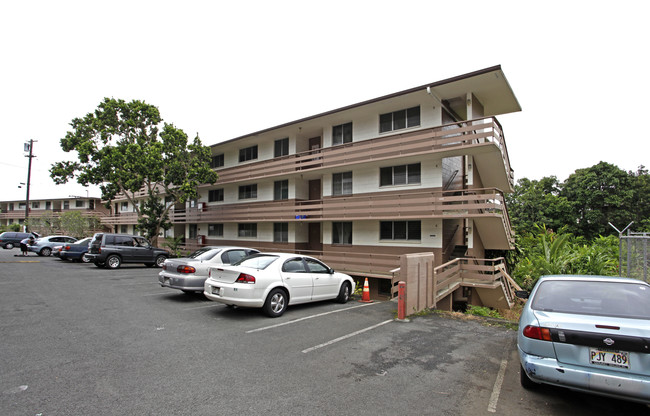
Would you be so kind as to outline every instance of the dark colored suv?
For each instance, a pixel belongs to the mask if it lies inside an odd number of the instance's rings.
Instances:
[[[98,267],[105,267],[113,269],[117,269],[124,263],[143,263],[148,267],[156,266],[161,267],[164,262],[170,255],[169,251],[160,248],[152,247],[148,240],[139,236],[124,234],[118,234],[96,233],[90,244],[86,257]]]
[[[11,249],[20,245],[20,241],[31,236],[38,237],[31,233],[15,232],[4,232],[0,234],[0,245],[5,249]]]

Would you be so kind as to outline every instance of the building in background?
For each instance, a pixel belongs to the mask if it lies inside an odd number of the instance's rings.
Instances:
[[[96,197],[69,197],[67,198],[30,199],[29,204],[29,217],[30,231],[41,232],[54,222],[67,212],[79,212],[82,216],[97,219],[97,230],[104,229],[103,225],[98,222],[103,218],[106,217],[109,211],[103,205],[100,198]],[[15,200],[13,201],[0,201],[0,226],[7,227],[18,223],[21,227],[25,225],[26,211],[26,200]]]

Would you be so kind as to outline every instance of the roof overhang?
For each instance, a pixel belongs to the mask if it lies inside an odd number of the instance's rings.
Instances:
[[[428,84],[423,85],[347,106],[282,124],[221,142],[215,145],[220,145],[248,137],[255,136],[268,132],[341,112],[422,91],[429,91],[441,100],[451,100],[461,97],[465,97],[468,92],[474,94],[483,106],[484,112],[483,116],[494,116],[522,110],[502,70],[500,65],[491,67]]]

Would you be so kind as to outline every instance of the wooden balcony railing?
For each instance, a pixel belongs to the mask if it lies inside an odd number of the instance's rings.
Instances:
[[[331,197],[321,200],[300,201],[296,200],[271,201],[223,205],[204,205],[203,209],[196,208],[175,210],[170,214],[173,223],[247,222],[333,221],[379,219],[394,219],[448,218],[453,217],[463,218],[472,217],[497,216],[502,219],[504,228],[510,237],[512,232],[503,193],[495,187],[469,190],[443,191],[389,192],[367,195]]]
[[[51,210],[37,209],[33,209],[29,211],[29,218],[37,218],[50,215],[48,216],[58,217],[67,212],[78,212],[85,216],[91,216],[104,217],[108,212],[108,210],[102,209],[88,209],[79,208],[75,209],[55,209]],[[22,210],[13,210],[0,212],[0,219],[25,219],[25,212],[23,208]]]
[[[107,215],[101,218],[101,223],[108,225],[131,224],[136,224],[138,220],[137,213],[133,212],[125,212],[111,215]]]
[[[410,132],[381,137],[315,150],[308,151],[269,160],[265,160],[217,170],[219,176],[218,183],[222,184],[266,178],[322,169],[326,169],[355,164],[367,163],[372,161],[392,159],[400,157],[423,155],[441,151],[452,155],[456,150],[459,155],[466,154],[468,147],[475,146],[495,145],[501,153],[506,173],[511,185],[515,183],[501,126],[495,117],[477,119]]]

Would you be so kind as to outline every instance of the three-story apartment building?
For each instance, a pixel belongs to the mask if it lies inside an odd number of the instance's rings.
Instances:
[[[301,119],[212,145],[212,166],[220,177],[215,184],[201,187],[199,199],[173,209],[170,236],[185,236],[188,242],[199,244],[233,244],[253,247],[264,251],[305,252],[317,256],[337,269],[354,275],[375,278],[379,292],[390,292],[391,279],[402,255],[408,253],[433,252],[436,266],[458,257],[482,258],[488,249],[508,250],[512,248],[513,238],[503,194],[512,191],[514,179],[502,128],[495,116],[522,110],[500,66],[496,66],[471,73],[413,88]],[[113,217],[110,224],[127,229],[136,222]]]

